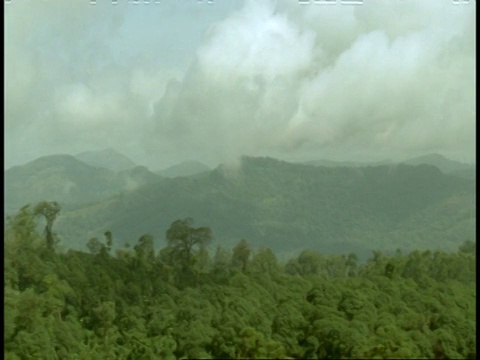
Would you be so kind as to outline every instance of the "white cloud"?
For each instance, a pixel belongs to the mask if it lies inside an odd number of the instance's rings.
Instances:
[[[290,157],[314,156],[371,157],[393,157],[435,151],[470,161],[475,158],[475,2],[458,7],[449,3],[406,1],[365,3],[361,6],[323,6],[317,5],[301,6],[291,1],[247,1],[243,8],[226,16],[226,9],[211,6],[208,13],[196,3],[194,11],[186,11],[185,3],[175,12],[175,6],[150,8],[104,5],[91,6],[88,2],[50,1],[13,2],[5,9],[5,95],[6,165],[32,160],[32,154],[59,152],[75,153],[94,148],[113,147],[142,162],[161,167],[183,159],[199,159],[213,164],[242,154]],[[203,40],[192,59],[182,58],[195,53],[180,46],[195,46],[203,33]],[[210,24],[209,31],[199,33]]]
[[[407,156],[425,151],[434,151],[452,154],[461,152],[472,161],[474,154],[474,94],[472,82],[474,67],[472,7],[452,10],[446,5],[406,2],[359,7],[297,6],[281,2],[249,3],[239,12],[214,27],[198,52],[198,60],[170,106],[170,113],[156,112],[159,131],[167,130],[169,138],[178,139],[211,157],[222,158],[254,153],[288,154],[294,151],[310,152],[315,148],[320,157],[326,151],[350,156],[383,157]],[[466,90],[464,98],[453,97],[452,90],[462,88]]]
[[[315,35],[312,31],[301,32],[299,28],[290,22],[286,14],[275,13],[275,8],[271,2],[266,1],[261,3],[249,2],[244,9],[215,27],[211,36],[199,50],[198,55],[199,67],[205,72],[206,76],[216,80],[223,77],[229,80],[244,78],[252,79],[258,76],[271,82],[276,76],[284,77],[300,71],[310,64],[312,60]]]

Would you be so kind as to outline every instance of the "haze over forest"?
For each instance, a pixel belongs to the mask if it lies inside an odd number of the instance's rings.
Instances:
[[[86,249],[87,239],[100,237],[107,230],[114,234],[114,249],[131,243],[145,234],[151,234],[155,248],[162,248],[169,224],[177,219],[191,218],[214,229],[216,245],[232,245],[242,238],[249,238],[256,247],[267,246],[279,254],[297,253],[303,249],[313,249],[328,253],[344,253],[354,251],[365,260],[375,248],[385,251],[423,249],[439,249],[453,251],[464,241],[475,237],[475,166],[453,161],[436,154],[410,159],[403,162],[370,165],[350,163],[321,161],[317,164],[292,163],[264,157],[242,157],[237,167],[221,165],[213,169],[196,162],[185,162],[155,173],[142,166],[137,166],[127,157],[111,149],[85,153],[74,156],[58,154],[39,158],[25,165],[13,167],[5,172],[5,212],[12,215],[25,205],[47,200],[59,202],[62,210],[55,227],[63,249]]]
[[[345,1],[229,0],[42,0],[5,0],[5,100],[4,355],[6,359],[63,359],[304,358],[401,358],[476,359],[476,187],[475,0],[418,1]]]
[[[137,164],[148,166],[153,172],[187,160],[199,161],[212,168],[223,162],[234,162],[241,156],[267,156],[292,161],[334,160],[347,161],[375,161],[404,159],[437,152],[456,161],[474,163],[475,157],[475,2],[429,1],[365,2],[360,6],[304,4],[293,1],[149,1],[118,1],[116,5],[108,1],[13,1],[5,4],[5,169],[51,154],[75,154],[112,147],[129,157]]]

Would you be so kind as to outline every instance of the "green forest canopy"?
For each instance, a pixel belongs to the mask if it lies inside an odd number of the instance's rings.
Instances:
[[[4,256],[5,260],[4,339],[6,359],[148,359],[205,358],[476,358],[476,267],[475,242],[465,242],[457,252],[412,251],[408,254],[397,253],[391,257],[377,250],[366,263],[359,264],[356,254],[335,256],[307,250],[283,264],[269,248],[252,249],[247,240],[240,240],[232,251],[218,246],[212,256],[207,248],[213,232],[207,227],[194,228],[192,219],[174,221],[167,232],[168,245],[156,254],[151,236],[143,235],[132,248],[122,247],[112,253],[113,233],[106,231],[103,239],[90,239],[90,253],[71,250],[65,253],[58,251],[53,221],[48,222],[44,235],[38,232],[38,215],[52,214],[41,209],[60,210],[43,205],[34,207],[26,206],[9,218],[5,232]]]

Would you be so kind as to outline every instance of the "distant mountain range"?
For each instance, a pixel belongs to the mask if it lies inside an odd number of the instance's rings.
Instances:
[[[131,159],[124,155],[118,152],[111,148],[108,148],[103,150],[97,151],[89,151],[83,152],[75,156],[78,159],[84,162],[89,165],[108,169],[114,171],[128,170],[137,166]]]
[[[385,160],[376,162],[370,162],[348,161],[337,161],[322,159],[317,160],[313,160],[304,162],[301,162],[302,164],[315,166],[336,167],[353,167],[374,166],[378,166],[383,165],[392,164],[393,162],[389,160]]]
[[[475,182],[473,178],[453,176],[454,172],[467,169],[449,167],[450,174],[443,173],[438,167],[427,165],[392,164],[377,166],[316,166],[290,163],[270,158],[243,157],[239,167],[221,165],[210,171],[200,164],[188,163],[164,171],[173,178],[162,177],[141,166],[117,172],[109,169],[91,166],[70,155],[55,155],[41,158],[24,165],[5,170],[5,211],[10,212],[28,203],[33,204],[42,200],[56,200],[62,205],[62,211],[55,228],[66,247],[83,249],[89,238],[102,235],[107,229],[113,232],[116,246],[122,246],[126,241],[133,245],[142,234],[149,233],[155,236],[157,247],[163,246],[164,233],[173,221],[191,216],[197,226],[205,225],[212,228],[218,245],[232,246],[243,237],[256,246],[268,246],[278,252],[290,252],[305,248],[309,248],[327,252],[345,252],[354,251],[368,256],[373,248],[393,252],[396,248],[409,249],[441,249],[454,250],[466,239],[473,240],[475,235]],[[190,174],[185,169],[205,170],[200,176],[184,176],[179,174]]]
[[[171,178],[197,175],[212,170],[208,166],[200,162],[196,161],[186,161],[181,163],[167,168],[162,170],[156,171],[156,175],[157,174],[163,177]]]
[[[475,178],[475,174],[476,166],[473,164],[469,164],[460,162],[445,158],[445,157],[439,154],[430,154],[406,160],[402,163],[409,165],[416,165],[427,164],[432,165],[438,168],[443,172],[447,174],[452,174],[458,176],[469,178]]]
[[[422,165],[422,164],[435,166],[445,173],[457,176],[471,179],[475,178],[476,167],[475,164],[468,164],[449,159],[439,154],[433,153],[397,162],[387,160],[372,162],[344,161],[335,161],[322,159],[304,162],[302,164],[317,166],[336,167],[354,167],[377,166],[399,163],[410,165]]]
[[[167,179],[66,214],[59,220],[58,229],[71,246],[81,246],[89,237],[101,235],[106,229],[112,231],[120,245],[125,242],[134,243],[143,233],[152,233],[160,246],[171,221],[192,216],[198,225],[211,226],[218,243],[231,246],[242,238],[248,239],[256,246],[266,245],[278,252],[286,252],[301,248],[311,248],[327,252],[353,251],[366,255],[373,249],[386,250],[424,248],[456,249],[463,240],[474,238],[475,220],[475,186],[474,181],[444,174],[435,167],[427,165],[415,166],[397,165],[357,168],[335,168],[317,167],[287,163],[272,159],[244,158],[239,170],[220,166],[204,177]]]
[[[44,200],[55,200],[66,206],[76,206],[93,202],[97,202],[115,195],[141,186],[159,181],[161,178],[144,167],[134,165],[130,170],[115,171],[104,168],[89,165],[73,156],[69,155],[54,155],[42,157],[24,165],[12,167],[4,172],[5,183],[5,199],[4,208],[7,214],[28,203],[34,203]]]

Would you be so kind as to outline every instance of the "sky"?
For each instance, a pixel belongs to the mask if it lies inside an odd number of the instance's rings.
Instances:
[[[5,72],[5,168],[31,161],[41,156],[60,153],[74,155],[85,151],[112,148],[128,156],[138,164],[157,170],[188,160],[201,161],[210,166],[235,161],[241,155],[275,157],[292,161],[323,159],[362,161],[399,160],[430,153],[437,153],[462,162],[475,162],[475,53],[475,1],[463,0],[417,1],[404,0],[384,1],[364,0],[362,4],[352,5],[333,0],[327,5],[319,1],[159,0],[11,0],[5,2],[4,42]]]

